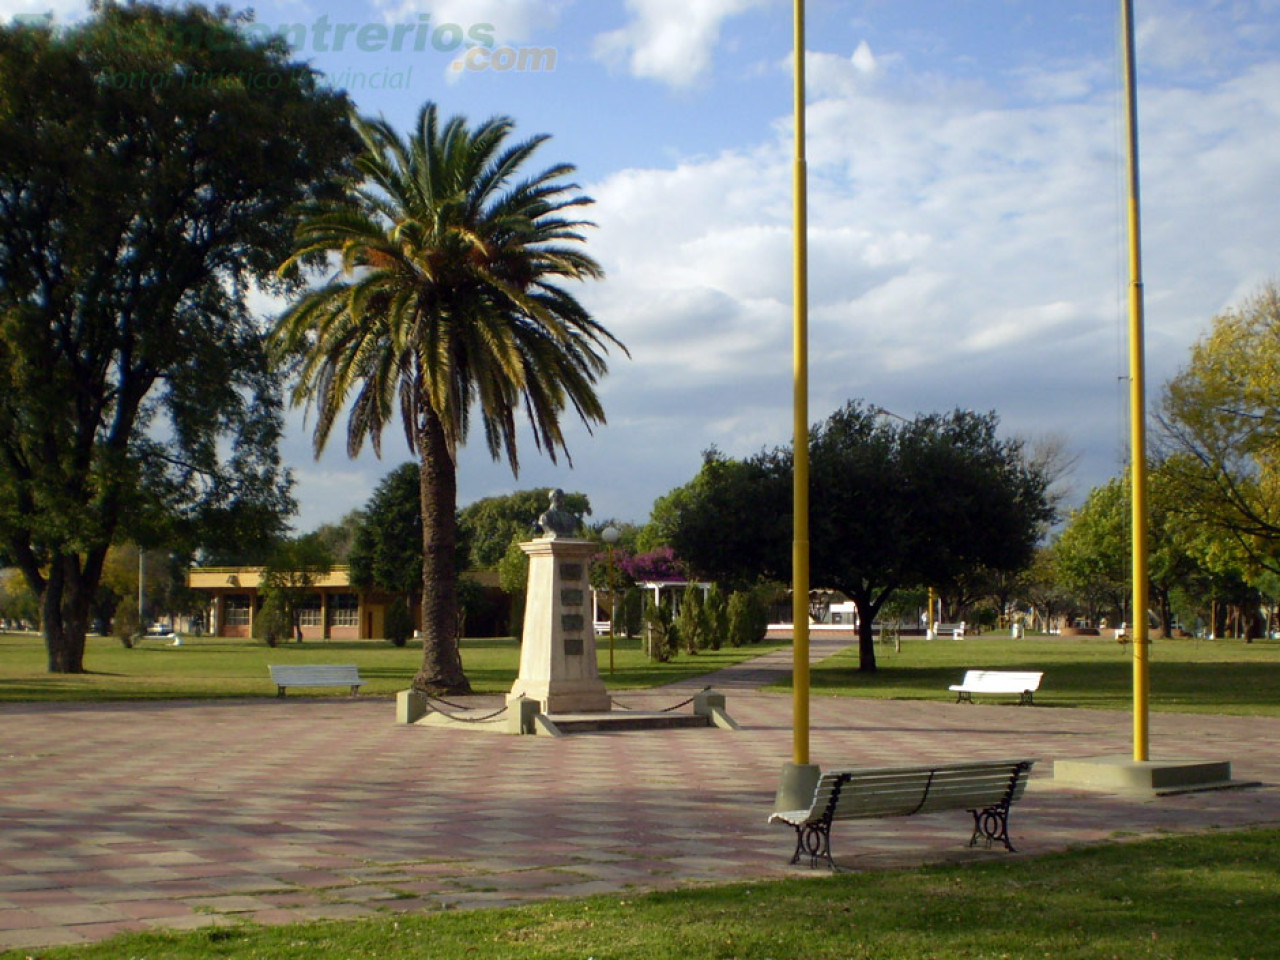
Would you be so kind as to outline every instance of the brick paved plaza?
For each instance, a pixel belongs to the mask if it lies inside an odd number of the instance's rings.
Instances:
[[[11,704],[0,707],[0,949],[93,941],[124,931],[253,921],[267,923],[512,904],[545,898],[617,893],[808,873],[787,863],[793,842],[789,829],[766,826],[780,769],[791,757],[791,700],[756,688],[788,669],[787,651],[679,686],[616,696],[632,706],[657,708],[675,703],[709,682],[725,693],[740,732],[711,729],[576,735],[558,739],[396,725],[390,699],[340,697],[91,705]],[[1015,756],[1043,757],[1024,800],[1012,810],[1011,833],[1022,857],[1125,835],[1280,823],[1280,720],[1152,714],[1152,758],[1230,759],[1236,780],[1260,781],[1261,787],[1148,799],[1084,793],[1052,782],[1052,760],[1131,751],[1128,714],[1032,707],[814,698],[812,705],[812,760],[824,766]],[[968,817],[960,813],[837,824],[833,842],[837,862],[852,869],[1008,856],[1003,850],[968,850]],[[815,661],[850,641],[814,641]]]

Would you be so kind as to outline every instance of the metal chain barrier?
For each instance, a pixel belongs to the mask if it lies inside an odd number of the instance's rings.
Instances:
[[[509,710],[509,705],[504,704],[501,708],[491,714],[476,718],[463,717],[451,714],[443,710],[436,709],[436,711],[456,722],[469,723],[476,723],[485,722],[501,715]],[[463,710],[470,709],[463,705],[457,704],[429,694],[425,694],[429,703],[434,701],[456,709]]]
[[[681,708],[691,703],[697,698],[697,693],[695,696],[691,697],[686,700],[668,707],[663,708],[655,712],[670,712]],[[638,709],[620,702],[616,698],[610,697],[610,700],[613,705],[624,710],[631,710]],[[714,688],[709,685],[702,688],[699,693],[710,691]]]

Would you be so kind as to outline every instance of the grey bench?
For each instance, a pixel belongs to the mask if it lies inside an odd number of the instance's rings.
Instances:
[[[284,697],[288,687],[312,687],[349,686],[352,697],[356,695],[360,686],[364,683],[359,674],[357,665],[353,664],[343,665],[268,665],[272,680],[278,687],[277,697]]]
[[[957,702],[973,702],[972,698],[974,693],[1019,695],[1019,705],[1033,705],[1033,694],[1039,688],[1044,672],[1013,671],[968,670],[960,684],[949,686],[949,690],[957,693]]]
[[[995,840],[1014,852],[1008,831],[1008,817],[1011,804],[1022,797],[1035,758],[900,767],[833,770],[821,775],[808,809],[773,812],[768,822],[788,824],[796,831],[796,847],[790,863],[797,863],[807,854],[812,868],[822,859],[834,870],[835,864],[830,851],[831,826],[837,820],[904,816],[956,809],[966,810],[973,816],[973,831],[968,845],[975,846],[981,838],[989,848]]]

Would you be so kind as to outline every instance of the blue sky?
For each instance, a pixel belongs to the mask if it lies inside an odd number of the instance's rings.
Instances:
[[[809,0],[807,41],[810,222],[811,420],[856,396],[903,416],[958,407],[997,411],[1008,434],[1060,438],[1080,459],[1071,481],[1077,498],[1122,468],[1127,432],[1126,260],[1117,0]],[[571,470],[538,457],[526,432],[520,478],[488,460],[480,437],[459,458],[460,501],[551,484],[589,494],[597,518],[645,521],[654,499],[693,477],[708,446],[739,456],[791,440],[791,2],[787,0],[372,0],[256,3],[258,23],[295,32],[297,54],[348,87],[360,108],[406,129],[426,99],[472,119],[509,114],[522,134],[551,133],[539,161],[576,163],[579,181],[595,201],[590,248],[608,273],[579,296],[633,353],[614,355],[600,390],[610,422],[592,434],[570,425]],[[1216,314],[1280,275],[1280,0],[1137,0],[1149,406]],[[349,462],[339,441],[317,463],[311,455],[309,427],[298,412],[291,417],[285,452],[297,476],[302,532],[362,505],[381,476],[408,457],[401,440]],[[83,17],[83,4],[0,0],[0,17],[52,11],[62,23]],[[482,47],[458,70],[469,36]],[[343,49],[333,49],[337,25],[345,25]]]

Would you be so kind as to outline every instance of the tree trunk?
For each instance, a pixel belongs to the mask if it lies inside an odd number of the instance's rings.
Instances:
[[[412,684],[415,689],[434,694],[458,695],[471,693],[471,688],[462,666],[458,641],[456,545],[456,470],[439,417],[427,406],[417,440],[420,463],[420,487],[423,528],[423,568],[422,611],[423,661]]]
[[[1172,626],[1173,616],[1168,589],[1152,587],[1152,592],[1158,604],[1161,624],[1160,638],[1167,639],[1172,637]]]
[[[859,671],[864,672],[875,672],[877,668],[875,651],[873,626],[875,617],[878,612],[879,607],[871,602],[870,598],[859,595],[852,596],[858,615],[859,661]]]
[[[84,658],[90,597],[85,590],[85,580],[79,575],[78,558],[59,555],[55,555],[44,583],[43,593],[40,599],[43,630],[46,644],[48,672],[58,674],[84,674]]]

